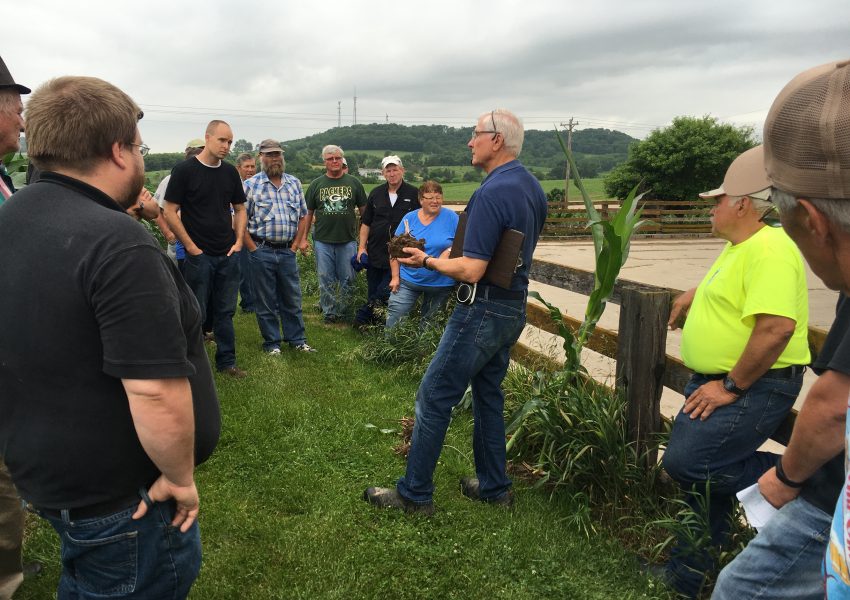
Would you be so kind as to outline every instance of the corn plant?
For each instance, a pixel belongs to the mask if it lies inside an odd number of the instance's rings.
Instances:
[[[530,415],[543,407],[543,399],[536,388],[553,386],[565,392],[570,388],[574,389],[577,376],[585,374],[581,362],[581,351],[602,315],[613,292],[615,283],[622,266],[628,258],[632,233],[646,222],[640,219],[642,209],[637,207],[642,195],[637,195],[638,185],[633,188],[612,218],[605,220],[595,208],[592,200],[584,185],[573,156],[556,129],[559,142],[569,162],[573,179],[582,196],[590,220],[588,224],[593,238],[596,263],[594,275],[594,288],[589,298],[584,319],[575,334],[566,323],[560,310],[543,299],[539,292],[528,293],[545,305],[563,340],[563,346],[566,356],[563,369],[555,374],[541,374],[537,387],[533,386],[531,398],[514,416],[507,430],[513,434],[508,443],[508,450],[522,437],[524,424]]]
[[[26,172],[28,167],[28,159],[20,153],[11,152],[2,157],[2,162],[9,174],[21,172]]]
[[[564,339],[564,348],[566,352],[565,370],[568,374],[580,371],[580,353],[605,310],[606,304],[612,295],[615,283],[621,268],[628,258],[632,233],[647,222],[640,219],[642,209],[637,206],[644,194],[636,195],[640,184],[634,187],[623,201],[620,208],[610,220],[604,220],[594,206],[593,202],[583,183],[573,156],[556,128],[556,134],[562,149],[568,160],[575,183],[581,194],[589,219],[588,225],[590,229],[594,245],[596,264],[594,275],[594,288],[589,298],[584,319],[576,334],[563,324],[563,320],[559,310],[547,302],[536,291],[529,294],[544,304],[549,310],[554,322],[558,325],[559,333]]]

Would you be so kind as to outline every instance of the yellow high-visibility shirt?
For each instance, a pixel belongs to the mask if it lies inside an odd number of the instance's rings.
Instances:
[[[786,317],[795,321],[795,331],[787,346],[771,368],[809,364],[810,356],[807,338],[808,328],[808,293],[804,266],[799,251],[793,242],[781,228],[765,226],[747,240],[735,245],[727,244],[698,287],[682,333],[681,354],[684,363],[696,372],[706,374],[728,373],[739,360],[754,328],[756,315],[763,314]]]

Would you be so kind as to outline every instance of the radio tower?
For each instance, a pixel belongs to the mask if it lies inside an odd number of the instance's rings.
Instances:
[[[353,124],[356,125],[357,123],[357,106],[356,85],[354,89],[353,104]]]
[[[338,101],[338,127],[341,127],[341,101]]]

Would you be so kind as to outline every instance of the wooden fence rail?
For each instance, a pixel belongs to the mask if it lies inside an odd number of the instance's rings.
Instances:
[[[645,200],[640,203],[643,217],[651,221],[637,232],[636,236],[664,234],[708,234],[711,230],[709,211],[714,202],[698,199],[689,201]],[[544,229],[543,235],[553,237],[576,237],[589,235],[587,213],[583,201],[571,201],[569,202],[550,202],[548,206],[548,215]],[[594,206],[603,217],[607,217],[610,210],[619,208],[619,201],[614,199],[594,200]]]
[[[672,301],[682,290],[649,285],[620,278],[615,285],[610,302],[621,306],[618,332],[597,326],[586,345],[588,349],[616,360],[616,388],[624,393],[628,407],[628,429],[630,440],[636,442],[640,451],[650,449],[652,436],[661,429],[660,400],[662,388],[667,387],[681,394],[693,372],[682,363],[680,359],[666,354],[667,323]],[[594,287],[594,272],[535,259],[532,263],[529,276],[532,280],[588,296]],[[558,330],[546,309],[530,302],[527,307],[527,323],[549,333],[557,334]],[[546,364],[557,367],[554,360],[518,342],[511,355],[522,364]],[[793,411],[771,438],[784,445],[788,442],[797,411]],[[813,358],[817,355],[824,343],[826,331],[810,326],[808,339]],[[564,322],[573,332],[577,331],[582,321],[565,314]]]

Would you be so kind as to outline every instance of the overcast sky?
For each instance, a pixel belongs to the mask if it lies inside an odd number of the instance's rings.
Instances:
[[[575,116],[580,128],[607,127],[641,137],[679,115],[712,115],[730,123],[754,125],[759,131],[771,102],[784,84],[804,68],[850,56],[850,0],[601,0],[578,2],[567,0],[439,0],[383,2],[364,0],[204,2],[95,0],[77,3],[55,0],[27,0],[5,8],[1,53],[16,80],[34,89],[48,78],[68,74],[97,76],[114,83],[131,95],[146,113],[139,129],[154,152],[180,151],[189,139],[202,136],[207,121],[218,117],[231,123],[235,136],[256,143],[269,136],[288,141],[337,126],[340,100],[342,125],[352,124],[355,87],[357,99],[357,123],[443,124],[470,127],[479,113],[497,107],[509,108],[524,119],[526,128],[548,129]]]

